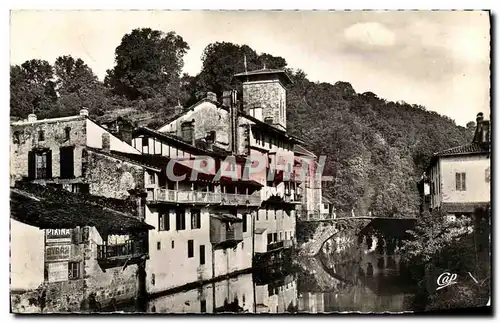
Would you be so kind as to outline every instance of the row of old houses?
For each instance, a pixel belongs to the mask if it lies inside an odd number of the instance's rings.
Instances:
[[[220,99],[212,92],[188,109],[178,109],[177,114],[158,130],[145,127],[134,128],[125,120],[92,120],[84,108],[77,116],[38,120],[33,113],[26,120],[11,122],[10,178],[11,182],[11,293],[13,311],[70,311],[99,308],[139,297],[152,296],[188,286],[212,281],[249,270],[256,255],[274,253],[289,249],[295,244],[295,226],[297,217],[307,219],[331,213],[331,209],[322,197],[320,176],[316,176],[318,165],[316,156],[302,146],[303,142],[286,131],[286,87],[291,81],[283,70],[260,70],[236,75],[242,82],[242,97],[235,91],[224,92]],[[249,164],[255,171],[248,176]]]

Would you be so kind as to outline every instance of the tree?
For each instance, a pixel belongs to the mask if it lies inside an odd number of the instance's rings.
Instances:
[[[180,86],[180,75],[183,65],[183,58],[189,47],[182,37],[172,32],[166,33],[148,28],[133,29],[132,32],[124,35],[119,46],[115,49],[115,65],[112,70],[108,70],[105,79],[105,85],[109,86],[115,94],[124,96],[131,100],[153,98],[159,96],[164,96],[169,104],[176,104],[179,98]]]
[[[53,80],[53,69],[48,61],[36,59],[32,59],[20,65],[11,66],[10,73],[11,111],[11,115],[14,116],[25,118],[31,113],[35,113],[41,116],[46,116],[49,112],[57,103],[56,83]]]
[[[106,105],[107,101],[106,94],[107,90],[104,88],[104,84],[98,80],[96,76],[88,65],[80,58],[75,59],[71,56],[61,56],[56,59],[54,66],[57,88],[59,95],[59,100],[61,107],[59,114],[66,115],[70,115],[77,114],[82,107],[88,108],[90,114],[95,115],[98,111],[107,109]]]
[[[242,83],[233,77],[234,75],[245,71],[249,71],[266,68],[277,68],[281,69],[285,68],[287,64],[285,59],[281,57],[276,57],[265,53],[258,55],[255,50],[246,45],[239,45],[227,42],[217,42],[208,45],[203,52],[202,59],[203,63],[201,72],[197,77],[192,94],[200,93],[208,91],[214,92],[221,95],[223,91],[238,88]]]

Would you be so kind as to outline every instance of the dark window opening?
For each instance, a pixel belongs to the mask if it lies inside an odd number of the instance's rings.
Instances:
[[[142,146],[145,147],[143,146],[148,146],[149,144],[149,138],[147,137],[142,137]]]
[[[60,177],[63,178],[73,178],[74,176],[74,147],[61,147],[60,150]]]
[[[191,212],[191,229],[197,229],[201,228],[201,213],[199,209],[192,209]]]
[[[44,141],[44,132],[43,130],[39,130],[38,135],[38,140],[40,141]]]
[[[190,258],[194,257],[194,240],[188,240],[188,258]]]
[[[199,246],[200,260],[200,265],[204,265],[205,263],[205,245],[201,245]]]
[[[162,211],[159,215],[159,226],[158,224],[159,231],[169,231],[170,229],[170,221],[169,212],[167,211]]]
[[[65,133],[65,141],[66,141],[70,140],[70,136],[71,128],[69,127],[67,127],[64,129]]]
[[[245,212],[243,215],[243,219],[242,230],[243,232],[247,232],[247,215]]]
[[[185,230],[185,210],[176,210],[176,231]]]
[[[161,243],[159,240],[157,243],[157,250],[161,250]]]
[[[15,131],[13,134],[13,143],[15,144],[19,144],[20,142],[20,133],[19,131]]]
[[[271,244],[272,242],[272,234],[270,233],[268,234],[267,235],[267,244]]]
[[[78,262],[69,262],[68,265],[68,277],[70,280],[75,279],[79,279],[80,277],[80,263]]]
[[[200,303],[200,311],[201,313],[205,313],[207,309],[206,308],[206,300],[201,300]]]
[[[171,248],[174,249],[175,245],[174,244],[174,240],[172,240],[171,243]]]
[[[273,241],[275,242],[279,241],[277,239],[277,233],[274,233],[273,236]]]

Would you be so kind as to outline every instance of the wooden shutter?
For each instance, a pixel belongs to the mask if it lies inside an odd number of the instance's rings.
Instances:
[[[466,189],[466,173],[462,173],[462,190],[465,191]]]
[[[35,154],[33,151],[29,151],[28,156],[28,178],[30,179],[34,179],[35,177]]]
[[[461,190],[461,175],[460,173],[456,173],[456,190],[459,191]]]
[[[47,166],[46,173],[46,177],[48,178],[52,178],[52,151],[50,150],[48,150],[46,154],[46,168]]]

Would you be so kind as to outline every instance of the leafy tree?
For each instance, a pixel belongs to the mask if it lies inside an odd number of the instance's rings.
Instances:
[[[26,118],[28,114],[34,112],[39,115],[44,116],[56,105],[57,101],[56,85],[53,80],[53,69],[49,62],[37,59],[32,59],[20,65],[11,66],[10,73],[11,111],[11,115]]]
[[[257,52],[246,45],[239,45],[227,42],[218,42],[207,45],[202,55],[202,59],[203,63],[201,71],[192,84],[191,97],[195,97],[199,98],[199,94],[210,91],[220,95],[223,91],[237,88],[242,84],[238,80],[233,78],[234,75],[245,71],[245,60],[246,62],[246,68],[248,71],[266,68],[268,69],[281,68],[285,68],[287,64],[284,58],[264,53],[260,55]]]
[[[71,56],[61,56],[56,59],[54,66],[57,86],[57,90],[60,96],[59,100],[62,110],[58,114],[67,115],[77,114],[82,107],[86,107],[92,115],[96,114],[100,111],[107,109],[107,90],[90,68],[83,60],[79,58],[75,59]]]
[[[180,94],[180,76],[183,65],[183,58],[189,47],[182,37],[172,32],[166,33],[148,28],[142,28],[133,30],[122,38],[120,45],[115,49],[115,67],[107,72],[104,83],[111,88],[115,94],[124,96],[130,100],[147,99],[162,96],[167,99],[168,104],[176,104]]]

